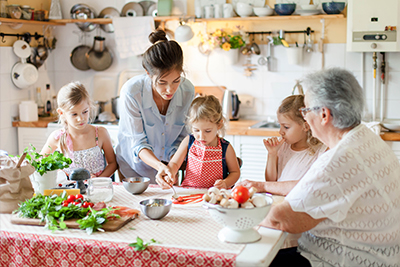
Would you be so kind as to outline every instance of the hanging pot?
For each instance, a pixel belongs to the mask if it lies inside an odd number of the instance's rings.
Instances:
[[[116,119],[119,119],[119,102],[120,97],[118,96],[111,99],[112,108],[112,112],[116,117]]]
[[[21,62],[16,63],[13,67],[11,73],[11,77],[13,82],[15,86],[22,89],[30,86],[34,84],[38,79],[38,72],[35,66],[29,63],[26,63],[26,59],[31,56],[31,49],[28,43],[21,40],[17,40],[13,45],[13,50],[16,55],[21,58]]]
[[[73,66],[78,69],[81,70],[89,70],[90,68],[87,60],[86,55],[90,50],[91,48],[88,46],[84,45],[80,45],[80,46],[74,48],[70,55],[70,60]]]
[[[97,17],[95,12],[92,8],[87,5],[83,4],[77,4],[72,7],[70,12],[72,20],[73,19],[81,19],[83,20],[96,18]],[[76,24],[82,31],[87,32],[93,31],[97,26],[98,25],[90,22],[86,22],[84,23],[76,23]]]
[[[120,17],[120,14],[118,10],[112,7],[107,7],[101,11],[98,17],[101,18],[107,18]],[[110,24],[101,24],[100,26],[104,31],[108,33],[112,33],[114,32],[114,28],[112,23],[108,23]]]
[[[87,62],[90,68],[97,71],[101,71],[105,70],[111,66],[113,59],[112,55],[109,51],[105,46],[105,37],[95,36],[93,46],[91,50],[86,54]]]

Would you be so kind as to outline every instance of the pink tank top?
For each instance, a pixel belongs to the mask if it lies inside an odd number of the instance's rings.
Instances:
[[[213,186],[216,180],[223,179],[222,151],[221,141],[218,137],[218,146],[204,146],[202,143],[195,140],[189,150],[185,176],[182,186],[208,188]]]
[[[68,175],[76,168],[84,168],[88,170],[92,174],[98,176],[104,171],[105,167],[105,162],[104,155],[101,149],[98,145],[98,128],[96,125],[96,133],[95,138],[96,142],[96,146],[85,150],[73,151],[73,145],[72,140],[68,132],[62,129],[56,134],[55,139],[59,140],[62,135],[66,133],[66,144],[69,154],[68,156],[72,159],[72,163],[69,168],[63,169]]]

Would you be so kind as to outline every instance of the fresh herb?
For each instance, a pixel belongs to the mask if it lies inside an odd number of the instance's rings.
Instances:
[[[96,230],[104,232],[105,231],[101,228],[103,223],[104,224],[107,220],[107,219],[111,217],[120,218],[120,216],[110,212],[114,209],[110,207],[108,208],[104,208],[100,211],[92,210],[94,209],[89,208],[91,212],[90,212],[82,219],[77,221],[81,229],[85,229],[87,234],[91,234]]]
[[[29,162],[41,176],[49,171],[59,170],[69,167],[72,162],[70,158],[65,157],[61,152],[55,151],[51,154],[42,155],[37,152],[35,147],[31,143],[29,147],[25,148],[24,153],[27,152],[26,158]]]
[[[136,230],[136,228],[132,227],[128,228],[131,230]]]
[[[144,243],[144,242],[139,236],[138,238],[137,236],[136,241],[137,242],[129,244],[130,247],[134,247],[135,249],[135,251],[142,251],[146,249],[147,249],[148,246],[154,243],[160,243],[153,239],[151,239],[149,243]]]

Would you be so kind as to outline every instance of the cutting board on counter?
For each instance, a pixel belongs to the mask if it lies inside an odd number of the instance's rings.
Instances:
[[[116,231],[118,230],[131,221],[135,219],[139,215],[134,215],[136,216],[129,216],[121,217],[117,219],[111,221],[107,221],[105,224],[104,223],[102,228],[106,231]],[[40,219],[24,218],[22,218],[17,215],[13,215],[11,218],[11,223],[16,224],[23,225],[40,226],[44,226],[46,222],[41,222]],[[63,221],[66,223],[66,224],[68,228],[75,229],[80,229],[76,219],[71,219]]]

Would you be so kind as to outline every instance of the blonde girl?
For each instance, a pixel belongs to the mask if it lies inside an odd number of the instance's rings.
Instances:
[[[265,182],[258,182],[246,180],[239,184],[248,187],[256,187],[259,192],[267,192],[280,195],[287,195],[290,191],[306,173],[316,159],[328,148],[318,140],[312,136],[311,130],[308,124],[304,119],[300,110],[304,105],[304,95],[292,95],[283,100],[277,112],[277,117],[280,124],[280,128],[279,133],[282,138],[274,137],[268,138],[263,140],[264,145],[268,151],[268,157],[265,172]]]
[[[184,179],[181,185],[183,186],[207,188],[214,186],[218,188],[231,188],[239,178],[240,174],[240,170],[235,152],[231,144],[226,140],[221,137],[225,132],[225,119],[222,114],[222,108],[218,99],[213,96],[195,97],[190,107],[187,121],[187,125],[192,133],[183,140],[178,149],[166,168],[160,168],[155,180],[162,188],[166,189],[177,183],[177,172],[186,158],[186,170]]]
[[[117,168],[116,160],[110,137],[107,131],[104,127],[100,127],[89,124],[90,120],[90,114],[93,114],[94,106],[85,87],[80,82],[71,82],[60,89],[57,96],[59,120],[63,127],[61,130],[57,130],[51,133],[46,143],[40,153],[43,154],[49,154],[56,150],[59,150],[72,159],[73,163],[68,169],[63,169],[68,176],[74,168],[82,167],[86,169],[90,172],[92,177],[100,176],[105,177],[111,176]]]

